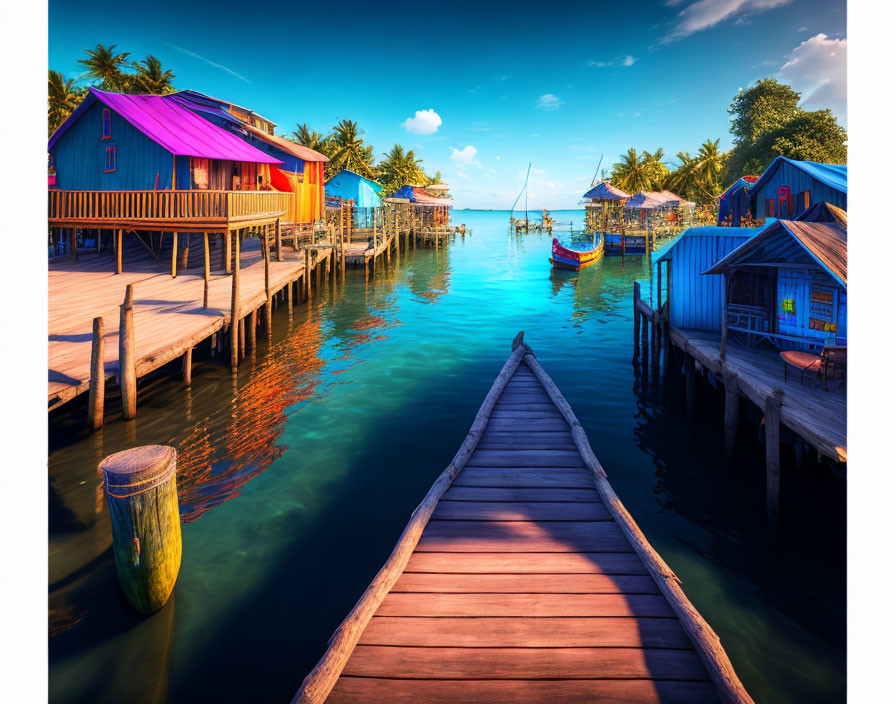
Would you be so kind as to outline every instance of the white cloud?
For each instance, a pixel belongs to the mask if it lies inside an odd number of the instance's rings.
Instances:
[[[743,21],[744,16],[761,12],[791,3],[794,0],[697,0],[691,2],[678,13],[677,19],[670,31],[659,43],[663,44],[679,40],[690,35],[710,28],[725,20],[738,15],[738,20]],[[670,6],[675,6],[683,4],[684,0],[668,0],[666,4]]]
[[[499,154],[497,157],[496,155],[496,160],[501,160],[501,156]]]
[[[810,31],[810,28],[805,26],[804,26],[797,28],[797,32],[803,32]]]
[[[596,67],[631,67],[638,59],[629,54],[625,56],[618,56],[610,61],[604,61],[600,62],[596,61],[591,61],[588,65]]]
[[[438,128],[442,123],[440,116],[432,109],[426,110],[418,110],[413,118],[408,118],[401,124],[408,132],[416,134],[431,134],[436,132]]]
[[[557,110],[564,102],[555,95],[551,93],[540,96],[536,102],[536,107],[543,110],[552,111]]]
[[[777,73],[778,79],[790,85],[802,94],[801,107],[809,110],[829,108],[845,125],[847,114],[847,39],[828,38],[825,34],[820,33],[804,41],[787,56],[787,60]]]
[[[461,169],[466,166],[470,165],[474,165],[481,168],[481,163],[474,159],[477,153],[477,149],[471,145],[468,145],[461,150],[454,148],[451,149],[450,159]]]

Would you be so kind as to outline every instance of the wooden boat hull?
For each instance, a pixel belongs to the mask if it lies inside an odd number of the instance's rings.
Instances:
[[[597,245],[594,249],[583,251],[572,250],[562,246],[555,237],[552,246],[552,255],[550,261],[554,267],[569,270],[577,270],[595,264],[603,257],[604,251],[603,242]]]

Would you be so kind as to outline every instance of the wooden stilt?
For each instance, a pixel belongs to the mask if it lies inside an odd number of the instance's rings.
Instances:
[[[640,299],[640,282],[634,282],[633,287],[633,314],[634,336],[634,347],[633,362],[637,363],[639,355],[640,321],[640,312],[638,308],[638,303]]]
[[[239,233],[237,232],[234,238],[235,262],[232,279],[231,315],[230,319],[231,323],[231,367],[233,371],[237,369],[239,358],[239,326],[240,280],[240,252]],[[231,236],[228,230],[228,243]]]
[[[660,339],[659,335],[660,331],[660,319],[658,311],[654,311],[651,321],[650,350],[651,356],[651,365],[653,369],[659,369]]]
[[[241,317],[238,324],[239,332],[239,355],[240,359],[244,358],[246,353],[246,317]]]
[[[731,282],[730,273],[726,272],[724,275],[724,297],[722,315],[721,340],[720,345],[720,360],[726,360],[726,351],[728,331],[728,303],[729,299]]]
[[[232,274],[231,252],[232,248],[232,233],[229,229],[223,234],[222,251],[222,257],[223,259],[222,264],[226,275]]]
[[[663,373],[667,375],[671,367],[672,351],[671,334],[670,329],[671,325],[670,320],[670,305],[668,299],[663,305],[661,314],[662,318],[663,340]]]
[[[686,398],[686,405],[688,416],[692,415],[694,411],[696,398],[696,391],[695,366],[693,357],[685,351]]]
[[[248,328],[248,347],[250,354],[254,353],[256,350],[256,339],[257,317],[257,309],[253,309],[249,315]]]
[[[640,358],[642,363],[646,368],[649,358],[649,335],[650,319],[643,313],[641,313],[641,349]]]
[[[270,252],[267,234],[267,228],[265,228],[263,243],[263,253],[265,272],[265,331],[268,336],[272,331],[272,306],[270,288]],[[279,245],[278,243],[278,257],[279,255]]]
[[[293,313],[293,304],[294,306],[293,297],[293,282],[287,282],[287,293],[288,315],[290,319],[292,319]]]
[[[182,363],[182,379],[184,387],[190,387],[192,382],[192,359],[193,347],[188,347],[184,353]]]
[[[123,230],[120,229],[115,231],[116,233],[116,274],[121,274],[123,270]]]
[[[133,284],[128,284],[124,301],[120,308],[119,347],[119,383],[121,392],[123,417],[130,420],[136,416],[136,377],[133,309]]]
[[[93,329],[90,368],[90,381],[88,401],[88,426],[91,431],[95,431],[103,426],[104,416],[105,375],[104,362],[104,323],[102,317],[94,317],[93,322]]]
[[[184,233],[184,240],[181,257],[181,268],[185,270],[188,266],[189,260],[190,233]]]
[[[738,385],[738,378],[735,372],[726,365],[722,366],[725,391],[724,434],[726,454],[729,458],[733,457],[736,436],[739,418],[740,395]]]
[[[280,218],[277,218],[275,224],[276,247],[277,261],[282,262],[283,261],[282,252],[282,233],[281,222]]]
[[[171,268],[171,272],[172,278],[176,277],[177,273],[177,261],[178,239],[178,233],[173,231],[172,236],[172,247]]]
[[[203,303],[203,308],[208,309],[209,290],[210,278],[210,263],[209,240],[208,233],[203,233],[204,268],[204,280]]]
[[[765,400],[766,477],[768,523],[771,529],[777,528],[779,518],[780,468],[780,412],[783,394],[781,390],[776,389]]]
[[[311,265],[310,250],[306,245],[305,252],[305,267],[304,271],[305,283],[305,296],[306,300],[310,300],[311,292]]]

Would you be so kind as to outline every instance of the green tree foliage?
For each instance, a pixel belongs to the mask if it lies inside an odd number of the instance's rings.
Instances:
[[[722,181],[728,185],[744,175],[760,175],[777,156],[828,163],[845,163],[847,158],[846,140],[847,134],[830,110],[806,111],[798,107],[800,94],[788,86],[771,79],[764,79],[738,93],[728,111],[731,115],[731,132],[734,136],[734,147],[728,155]]]
[[[611,180],[612,184],[632,194],[642,191],[657,190],[661,188],[669,172],[668,168],[662,160],[664,155],[662,148],[653,153],[642,151],[639,155],[636,148],[632,147],[624,154],[620,155],[620,161],[613,165]]]
[[[100,81],[98,87],[103,90],[126,92],[131,77],[123,71],[130,53],[126,52],[115,54],[116,45],[106,46],[97,43],[95,49],[86,51],[88,58],[78,61],[87,68],[87,77]]]
[[[48,134],[52,134],[62,123],[78,106],[86,93],[85,89],[77,87],[73,79],[66,80],[60,72],[49,70],[48,75]]]
[[[313,130],[306,123],[300,124],[296,123],[296,129],[287,138],[302,146],[312,149],[326,156],[330,156],[332,152],[332,142],[331,138]]]
[[[164,95],[176,92],[172,82],[177,76],[170,70],[163,70],[159,59],[150,54],[142,61],[133,62],[132,67],[136,73],[128,77],[128,86],[129,92],[145,94]]]
[[[359,128],[357,122],[341,119],[333,129],[331,137],[332,143],[332,152],[326,167],[328,179],[343,169],[347,169],[369,179],[375,179],[376,175],[373,168],[374,159],[372,146],[365,144],[361,136],[365,132]]]
[[[420,166],[421,160],[416,158],[413,150],[405,151],[401,145],[395,144],[389,152],[383,155],[385,159],[378,164],[377,169],[379,180],[384,186],[383,196],[389,196],[404,185],[422,186],[427,185],[430,181]]]

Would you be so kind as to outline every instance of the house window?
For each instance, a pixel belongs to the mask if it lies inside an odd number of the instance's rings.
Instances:
[[[102,137],[102,139],[107,139],[111,138],[111,115],[109,109],[103,109]]]
[[[192,187],[195,189],[208,189],[209,185],[209,160],[204,158],[194,158],[191,159],[191,171]]]
[[[105,148],[105,163],[104,172],[107,173],[114,172],[117,167],[117,147],[113,145]]]
[[[766,199],[766,217],[775,217],[775,199]]]
[[[810,207],[811,203],[811,196],[809,190],[804,190],[798,194],[797,199],[798,206],[801,212],[805,211]]]

